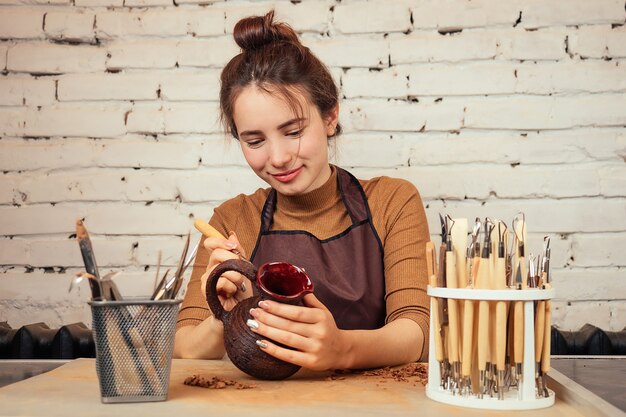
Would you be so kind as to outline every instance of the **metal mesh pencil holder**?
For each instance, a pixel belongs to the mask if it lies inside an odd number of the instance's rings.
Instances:
[[[96,369],[100,385],[101,399],[103,403],[165,401],[167,397],[176,322],[180,300],[135,300],[125,301],[89,301],[92,312],[93,327],[96,350]]]

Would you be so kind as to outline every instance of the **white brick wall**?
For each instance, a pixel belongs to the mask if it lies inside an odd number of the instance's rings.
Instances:
[[[231,36],[238,19],[275,8],[277,17],[300,31],[304,43],[326,63],[341,88],[341,120],[346,132],[332,149],[337,162],[362,177],[388,175],[408,179],[420,190],[435,241],[440,211],[469,218],[488,216],[510,220],[520,210],[527,213],[530,251],[538,252],[544,234],[552,237],[554,282],[557,289],[553,321],[562,328],[575,330],[587,322],[612,331],[626,326],[626,256],[626,19],[625,0],[471,0],[309,0],[297,3],[281,0],[164,0],[3,0],[0,9],[0,317],[15,327],[41,320],[54,327],[77,321],[90,322],[87,287],[68,295],[68,280],[83,266],[73,233],[76,218],[85,218],[103,271],[124,269],[117,282],[126,295],[150,294],[158,250],[163,252],[163,265],[174,266],[193,218],[209,218],[215,205],[240,192],[248,193],[263,185],[245,164],[237,143],[222,133],[217,119],[220,68],[239,51]]]

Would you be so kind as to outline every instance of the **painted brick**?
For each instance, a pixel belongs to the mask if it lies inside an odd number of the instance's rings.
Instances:
[[[30,108],[26,110],[25,119],[24,136],[65,136],[114,137],[122,135],[126,132],[124,121],[125,114],[128,110],[124,106],[82,105],[59,105],[52,107],[46,107],[39,110]]]
[[[36,267],[58,267],[67,268],[71,267],[83,269],[84,266],[79,247],[76,239],[69,239],[65,236],[62,237],[43,239],[0,239],[0,247],[3,253],[6,248],[10,251],[18,252],[22,256],[9,258],[4,255],[0,259],[0,263],[6,264],[25,265]],[[133,243],[136,239],[128,238],[106,238],[94,236],[90,236],[99,267],[127,266],[132,261]]]
[[[176,65],[177,59],[177,49],[178,41],[170,39],[151,39],[149,40],[122,40],[109,43],[107,47],[109,57],[106,63],[107,69],[114,70],[128,68],[172,68]]]
[[[461,127],[463,116],[463,103],[444,100],[440,103],[414,103],[399,101],[368,100],[368,101],[353,100],[345,103],[342,113],[348,116],[342,119],[344,123],[348,122],[350,127],[355,130],[390,131],[427,131],[456,130]]]
[[[205,39],[188,39],[180,41],[178,48],[178,62],[180,66],[211,67],[221,68],[233,57],[239,53],[239,49],[232,38],[224,36],[224,37]]]
[[[546,166],[524,166],[512,167],[508,164],[503,166],[485,166],[481,164],[457,165],[450,165],[421,168],[410,168],[410,178],[430,178],[420,189],[424,198],[431,200],[438,199],[454,200],[467,198],[472,199],[485,200],[493,196],[504,199],[524,198],[529,199],[578,197],[587,196],[591,197],[599,195],[600,183],[597,167],[588,167],[584,166],[573,168]],[[512,182],[516,178],[523,179],[513,186]],[[572,177],[578,178],[572,182]],[[463,182],[458,180],[464,178]]]
[[[381,0],[363,0],[346,3],[341,3],[336,6],[333,15],[334,28],[339,32],[348,34],[353,33],[392,32],[407,32],[411,27],[411,13],[407,2],[389,2]]]
[[[416,31],[408,35],[402,35],[394,34],[389,36],[390,60],[392,65],[422,62],[434,62],[447,61],[454,62],[466,60],[492,59],[496,56],[497,42],[499,32],[495,31],[475,30],[468,30],[460,33],[443,35],[436,32]]]
[[[106,50],[95,46],[73,45],[61,45],[42,43],[20,43],[9,48],[7,59],[7,70],[17,72],[44,73],[89,72],[103,71],[105,68]]]
[[[183,100],[192,101],[215,101],[219,100],[220,83],[220,70],[204,70],[200,71],[177,71],[159,76],[160,82],[161,96],[164,100],[173,101],[179,101]]]
[[[13,136],[20,136],[24,134],[25,115],[23,108],[4,108],[0,107],[0,135]]]
[[[553,286],[558,289],[556,295],[557,299],[574,301],[607,300],[613,298],[615,294],[624,294],[626,290],[626,284],[623,279],[623,272],[616,268],[576,268],[568,270],[553,270]],[[593,285],[588,284],[593,281]]]
[[[626,114],[623,110],[626,105],[626,97],[622,94],[597,94],[588,96],[572,97],[543,97],[521,96],[502,98],[490,98],[479,101],[467,103],[465,118],[465,127],[477,128],[534,130],[539,129],[557,129],[584,126],[620,126],[626,124]]]
[[[264,15],[272,9],[275,9],[275,21],[288,23],[292,28],[298,32],[311,32],[324,33],[328,31],[329,25],[330,7],[334,5],[334,2],[329,0],[311,0],[295,4],[285,1],[272,2],[271,4],[265,4],[226,2],[214,7],[225,13],[225,32],[232,35],[236,23],[241,19],[246,17],[255,15],[260,16]]]
[[[380,68],[388,66],[389,58],[389,48],[388,43],[382,36],[364,35],[354,35],[346,37],[326,38],[307,36],[302,36],[302,41],[304,45],[309,47],[316,56],[329,67],[359,67]]]
[[[624,8],[624,2],[621,0],[599,0],[592,2],[581,0],[560,0],[547,2],[540,0],[524,0],[520,5],[522,12],[522,17],[521,26],[531,28],[554,26],[611,23],[623,23],[626,19],[626,12]]]
[[[212,6],[213,3],[220,1],[221,0],[177,0],[175,4],[181,5],[184,4],[196,4],[207,5]]]
[[[210,6],[225,13],[225,30],[227,34],[232,34],[236,23],[243,18],[251,16],[260,16],[264,15],[272,9],[272,7],[276,5],[276,1],[269,4],[263,4],[259,2],[248,2],[244,3],[234,2],[235,3],[226,2]],[[280,20],[277,15],[275,20]],[[296,22],[288,22],[290,25]]]
[[[215,202],[220,202],[241,193],[250,194],[259,188],[264,188],[268,185],[257,177],[251,169],[247,167],[236,170],[227,168],[214,168],[197,172],[191,172],[180,178],[177,185],[181,195],[183,202],[193,203],[210,201]]]
[[[164,133],[215,133],[220,131],[219,118],[219,104],[214,102],[212,103],[191,103],[171,104],[165,109],[164,116]]]
[[[409,76],[409,94],[418,96],[425,95],[473,95],[496,94],[507,94],[514,93],[516,89],[515,64],[496,60],[473,63],[469,63],[414,65],[408,70]]]
[[[74,0],[74,5],[80,7],[124,7],[124,0]]]
[[[208,136],[203,144],[202,153],[202,165],[209,166],[223,166],[225,161],[228,161],[228,164],[236,167],[247,167],[248,165],[243,156],[239,142],[230,136],[223,133]]]
[[[96,20],[97,34],[99,38],[107,39],[116,38],[122,38],[136,36],[150,36],[169,37],[186,35],[188,32],[188,18],[192,16],[193,11],[183,10],[162,9],[158,10],[152,9],[133,9],[127,10],[119,9],[112,11],[104,11],[97,14]]]
[[[626,57],[626,28],[621,26],[611,29],[611,26],[593,26],[583,27],[570,33],[568,37],[569,52],[584,58],[621,58]]]
[[[520,210],[526,214],[526,218],[533,221],[527,231],[540,233],[619,232],[626,231],[626,216],[624,216],[624,199],[577,198],[573,199],[511,200],[491,199],[483,202],[472,200],[449,201],[433,200],[426,200],[426,213],[431,230],[436,230],[439,225],[438,213],[448,213],[453,217],[462,217],[473,218],[477,215],[503,219],[512,219]],[[411,180],[420,189],[425,181],[429,182],[430,178],[417,177]],[[409,180],[409,169],[398,169],[396,175],[402,175]],[[381,170],[378,175],[383,175]]]
[[[213,207],[209,204],[204,204],[200,207],[171,203],[155,203],[148,206],[143,203],[132,204],[128,203],[99,202],[97,203],[72,203],[51,205],[47,204],[17,207],[0,206],[0,228],[3,236],[18,235],[34,235],[58,233],[74,234],[76,217],[85,218],[90,233],[94,234],[121,235],[151,235],[180,234],[189,230],[193,223],[193,217],[196,211],[204,217],[211,215]],[[45,223],[40,219],[46,219]]]
[[[159,80],[158,76],[151,72],[149,73],[127,73],[105,74],[100,73],[82,74],[69,74],[60,77],[58,83],[58,97],[59,101],[106,100],[154,100],[158,98]]]
[[[150,134],[163,133],[165,130],[165,123],[164,110],[162,104],[149,102],[150,103],[135,103],[127,115],[126,120],[126,125],[127,131],[133,133]]]
[[[114,137],[125,133],[123,120],[126,109],[122,107],[83,105],[59,105],[52,107],[47,107],[40,110],[28,109],[26,115],[24,132],[25,136],[65,136]]]
[[[615,301],[573,301],[569,302],[557,301],[552,301],[552,317],[553,323],[558,323],[560,328],[566,329],[574,331],[578,330],[586,324],[590,324],[608,331],[619,331],[623,330],[625,323],[623,318],[626,311],[624,300],[617,300]]]
[[[55,100],[55,93],[56,89],[54,80],[49,78],[42,78],[38,79],[34,78],[8,76],[0,78],[0,105],[19,106],[24,105],[31,106],[52,104]]]
[[[513,26],[519,17],[520,8],[516,2],[496,2],[489,0],[460,1],[456,0],[426,0],[428,1],[412,2],[411,7],[414,29],[439,29],[443,31],[470,28],[496,26]]]
[[[225,16],[223,12],[211,7],[200,10],[195,9],[188,12],[187,16],[188,22],[188,32],[199,37],[221,35],[225,33]]]
[[[572,246],[572,259],[571,263],[573,266],[584,267],[612,266],[621,267],[626,266],[626,255],[623,249],[626,244],[626,233],[612,233],[610,234],[578,234],[574,236]]]
[[[4,45],[0,44],[0,69],[4,70],[6,67],[7,61],[8,45]]]
[[[337,162],[340,166],[351,167],[379,167],[390,168],[406,164],[409,158],[409,142],[395,139],[388,134],[363,134],[362,133],[345,135],[338,139],[337,146]]]
[[[180,4],[179,0],[175,3],[171,0],[124,0],[124,7],[141,7],[164,6],[170,6],[174,4]]]
[[[298,32],[311,32],[324,33],[329,30],[329,24],[331,13],[330,8],[336,3],[331,0],[315,0],[311,1],[301,2],[295,4],[290,1],[280,1],[275,3],[276,20],[287,22]],[[234,28],[234,24],[230,27]]]
[[[21,175],[19,186],[16,181],[13,196],[0,192],[0,197],[4,203],[11,203],[11,199],[18,199],[21,195],[26,197],[26,203],[43,203],[63,201],[140,201],[147,202],[163,200],[174,201],[178,193],[177,184],[181,182],[179,178],[185,174],[181,172],[143,170],[105,169],[101,168],[92,170],[84,169],[77,171],[65,170],[59,173],[55,172],[46,174],[36,173],[29,175]],[[10,183],[12,179],[9,175],[6,182]]]
[[[115,167],[122,166],[187,169],[196,168],[199,164],[199,156],[202,151],[202,138],[186,135],[178,137],[174,135],[158,136],[156,140],[139,138],[124,141],[116,140],[106,144],[98,156],[102,165]]]
[[[170,135],[164,137],[152,138],[130,137],[111,140],[107,139],[89,140],[76,138],[70,141],[62,139],[39,140],[3,139],[0,143],[0,166],[3,170],[12,171],[24,171],[42,169],[67,169],[92,167],[96,166],[118,168],[138,167],[151,168],[170,168],[187,169],[196,168],[199,164],[199,159],[203,151],[201,140],[187,136],[176,138]],[[224,159],[220,159],[216,164],[221,164]]]
[[[463,130],[458,134],[441,133],[429,135],[417,134],[393,134],[401,143],[407,142],[411,150],[409,164],[415,166],[481,163],[518,164],[574,164],[583,162],[604,161],[620,163],[626,155],[626,134],[619,128],[610,129],[590,128],[571,131],[545,131],[524,133],[500,131],[482,131],[474,132]],[[477,154],[476,149],[482,150]]]
[[[161,267],[176,267],[180,258],[186,237],[173,235],[166,237],[143,237],[137,240],[138,244],[134,251],[134,261],[140,265],[149,265],[156,266],[159,251],[161,251]],[[190,243],[190,251],[200,239],[200,234],[193,229],[191,234]],[[165,271],[161,269],[161,275]]]
[[[44,34],[42,27],[44,19],[44,10],[40,8],[26,7],[6,7],[0,6],[0,39],[27,39],[42,38]]]
[[[517,66],[517,92],[533,94],[539,94],[593,92],[618,92],[626,90],[626,66],[619,65],[619,61],[597,61],[562,62],[524,63]]]
[[[549,29],[533,31],[528,31],[518,28],[516,29],[498,32],[499,50],[499,55],[506,59],[525,60],[554,60],[563,59],[567,57],[565,40],[566,36],[566,31],[557,29]]]
[[[392,67],[379,70],[372,70],[360,68],[348,69],[342,77],[342,91],[345,97],[349,98],[362,97],[395,98],[402,98],[408,96],[408,70],[404,68]]]
[[[95,15],[93,12],[75,11],[71,12],[50,12],[46,13],[44,30],[47,36],[54,39],[76,41],[95,41],[94,25]]]
[[[599,171],[601,195],[609,197],[621,197],[626,195],[626,169],[624,168],[623,163],[619,165],[606,166]]]

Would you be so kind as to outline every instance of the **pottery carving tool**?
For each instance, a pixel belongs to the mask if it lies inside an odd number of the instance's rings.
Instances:
[[[458,347],[460,360],[459,381],[459,390],[461,394],[467,394],[471,386],[471,368],[472,362],[471,358],[472,348],[473,314],[473,300],[454,300],[458,310],[458,323],[459,335],[457,336],[459,341]],[[467,256],[467,244],[468,228],[467,219],[463,218],[450,219],[453,225],[450,231],[453,257],[456,273],[456,281],[454,285],[459,288],[467,288],[469,282]]]
[[[515,286],[517,290],[522,290],[527,288],[527,273],[525,248],[526,244],[527,230],[524,213],[518,213],[513,220],[514,245],[513,262],[516,269],[515,278]],[[522,369],[522,365],[524,353],[523,349],[524,343],[524,310],[522,301],[518,301],[514,303],[514,339],[513,352],[518,388],[518,392],[521,399],[521,384],[523,380]]]
[[[449,323],[448,300],[447,298],[441,298],[438,304],[440,324],[442,330],[444,354],[445,374],[444,388],[447,389],[451,387],[452,373],[450,362],[449,349]],[[439,250],[437,274],[437,286],[443,288],[447,288],[446,266],[447,238],[447,223],[445,218],[440,213],[441,233],[441,244]]]
[[[490,344],[489,340],[490,312],[489,302],[485,300],[479,301],[478,320],[478,332],[477,336],[478,348],[479,391],[478,396],[482,398],[487,386],[487,365],[490,361]],[[490,235],[492,228],[488,219],[485,219],[483,232],[484,236],[481,258],[478,269],[475,287],[479,289],[489,289],[489,262],[490,240]]]
[[[194,223],[194,227],[199,231],[206,237],[213,237],[217,238],[228,239],[223,235],[219,231],[209,224],[201,219],[197,219]],[[242,260],[245,261],[250,262],[247,258],[242,255],[239,251],[235,249],[229,250],[236,255]],[[246,285],[242,282],[240,289],[242,292],[246,292]]]
[[[545,375],[550,369],[551,332],[551,300],[547,299],[544,303],[545,312],[544,321],[544,331],[542,353],[541,357],[540,378],[542,388],[539,394],[548,397],[549,395],[545,380]],[[550,256],[550,239],[547,235],[544,239],[544,247],[541,272],[542,289],[551,289]]]
[[[445,389],[445,383],[447,370],[445,362],[443,343],[443,330],[441,326],[441,319],[439,315],[440,313],[438,305],[440,301],[437,297],[432,297],[432,305],[433,307],[431,313],[433,316],[433,332],[435,340],[435,353],[436,359],[439,363],[440,367],[440,386]],[[434,288],[437,287],[437,261],[436,257],[435,246],[433,242],[429,241],[426,246],[426,254],[427,268],[429,279],[429,285]]]
[[[452,373],[454,384],[452,388],[454,393],[459,389],[460,369],[459,338],[460,333],[459,300],[451,298],[448,301],[448,310],[449,332],[448,346],[449,358],[452,369]],[[445,219],[446,225],[446,251],[445,256],[446,282],[447,288],[458,288],[456,268],[456,261],[452,243],[452,230],[454,226],[454,222],[449,216]]]
[[[507,321],[507,305],[505,301],[497,301],[495,308],[495,333],[496,337],[495,352],[495,362],[497,375],[498,399],[503,401],[504,397],[504,392],[506,369]],[[497,223],[498,230],[497,256],[495,266],[495,289],[501,290],[506,289],[506,273],[505,268],[506,252],[505,247],[507,228],[504,222],[500,221]]]

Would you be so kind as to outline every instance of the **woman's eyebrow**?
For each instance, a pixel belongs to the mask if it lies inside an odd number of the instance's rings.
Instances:
[[[301,117],[299,118],[294,118],[287,121],[279,125],[277,128],[279,130],[296,123],[300,123],[306,120],[306,119]],[[240,133],[239,134],[240,137],[245,136],[256,135],[264,133],[260,130],[248,130]]]

